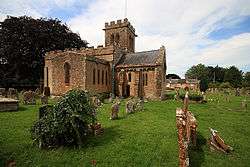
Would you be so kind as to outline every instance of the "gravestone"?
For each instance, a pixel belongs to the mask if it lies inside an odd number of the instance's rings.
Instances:
[[[23,93],[23,100],[24,104],[33,105],[37,104],[36,103],[35,94],[35,92],[31,91],[27,91]]]
[[[97,96],[93,96],[92,99],[92,101],[94,105],[96,108],[100,107],[102,103],[101,102],[98,98]]]
[[[240,96],[240,90],[241,89],[237,88],[236,87],[235,96]]]
[[[0,112],[3,111],[18,111],[19,103],[19,101],[14,99],[2,97],[0,97]]]
[[[17,90],[13,88],[9,88],[8,90],[8,94],[7,97],[13,99],[18,99],[18,94]]]
[[[120,104],[121,103],[117,102],[116,103],[112,105],[111,110],[111,115],[110,119],[113,120],[118,118],[118,116]]]
[[[247,109],[247,101],[245,100],[244,99],[241,103],[241,107],[244,109]]]
[[[131,99],[127,101],[126,104],[126,113],[129,114],[134,112],[134,103],[132,99]]]
[[[41,104],[43,105],[47,105],[48,103],[48,96],[42,95],[41,98]]]

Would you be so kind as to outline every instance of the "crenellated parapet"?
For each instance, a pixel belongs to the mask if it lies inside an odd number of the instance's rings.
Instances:
[[[126,17],[124,20],[120,20],[108,22],[105,23],[105,27],[104,30],[113,29],[124,27],[128,27],[135,35],[135,29],[130,23]]]
[[[45,55],[45,59],[53,59],[55,57],[62,55],[70,54],[72,53],[76,55],[91,56],[97,56],[110,55],[114,53],[114,46],[111,46],[103,47],[103,45],[98,45],[95,49],[92,45],[92,47],[84,48],[76,49],[78,48],[68,48],[64,50],[58,50],[47,52]]]

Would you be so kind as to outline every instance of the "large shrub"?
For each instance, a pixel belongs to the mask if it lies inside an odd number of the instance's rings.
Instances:
[[[167,92],[163,94],[162,100],[166,100],[173,99],[175,98],[176,92],[174,91],[167,91]]]
[[[225,82],[220,84],[220,88],[232,88],[231,84],[229,82]]]
[[[201,95],[197,94],[189,94],[188,98],[189,96],[189,100],[199,102],[203,100],[203,97]],[[180,94],[179,98],[180,97],[183,101],[185,97],[185,94]]]
[[[83,145],[86,138],[88,134],[88,125],[95,122],[96,120],[94,107],[91,100],[89,96],[86,92],[79,90],[72,90],[67,93],[53,106],[46,106],[42,109],[42,113],[40,119],[32,125],[31,131],[32,139],[42,147],[55,147],[63,145],[76,145],[80,146]]]

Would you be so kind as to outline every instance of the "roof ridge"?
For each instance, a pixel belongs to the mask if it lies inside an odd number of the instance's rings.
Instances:
[[[143,51],[131,53],[129,53],[126,55],[130,54],[143,53],[148,52],[159,51],[159,49],[154,49],[156,50]]]

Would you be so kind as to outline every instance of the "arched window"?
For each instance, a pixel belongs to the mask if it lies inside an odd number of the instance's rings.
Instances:
[[[110,40],[111,46],[114,42],[114,34],[111,34]]]
[[[104,84],[104,71],[102,69],[102,84]]]
[[[69,85],[70,81],[70,65],[67,61],[64,65],[64,70],[65,84],[68,85]]]
[[[106,70],[105,76],[106,86],[108,82],[108,80],[107,72]]]
[[[142,78],[143,86],[145,85],[145,74],[142,74]]]
[[[145,77],[146,75],[145,82],[146,87],[148,84],[148,74],[146,72]]]
[[[93,71],[93,84],[95,84],[95,78],[96,74],[94,73],[96,73],[94,68]]]
[[[131,82],[131,73],[129,73],[128,76],[128,82]]]
[[[98,79],[97,77],[98,81],[97,79],[98,84],[100,84],[100,70],[96,71],[98,72],[97,75]]]
[[[116,33],[115,40],[116,44],[118,44],[120,39],[120,37],[118,33]]]
[[[132,49],[133,49],[133,39],[130,35],[129,37],[129,48]]]

